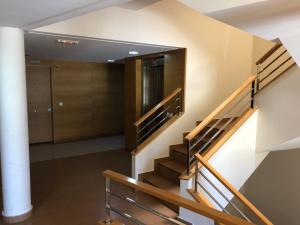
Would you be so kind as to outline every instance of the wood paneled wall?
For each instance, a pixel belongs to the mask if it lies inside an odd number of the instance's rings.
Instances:
[[[57,142],[77,140],[86,138],[119,133],[123,132],[124,126],[124,65],[114,64],[87,63],[77,62],[55,61],[53,63],[53,105],[54,141]]]
[[[125,136],[126,150],[131,151],[135,148],[136,136],[134,124],[137,119],[141,116],[141,99],[142,95],[141,86],[142,64],[142,60],[134,58],[129,58],[125,60],[125,94],[124,92],[125,98]]]
[[[185,84],[186,62],[186,49],[179,49],[177,50],[169,51],[160,53],[136,57],[129,58],[125,60],[125,128],[125,146],[128,151],[132,151],[135,147],[136,137],[136,133],[135,128],[133,124],[142,116],[142,98],[142,63],[143,59],[158,57],[164,56],[164,97],[166,97],[172,93],[176,88],[182,88],[182,111],[184,111]]]
[[[184,102],[185,84],[186,62],[186,49],[180,49],[171,51],[165,53],[164,60],[164,97],[166,97],[172,93],[176,88],[182,88],[182,94],[181,98],[183,99],[181,107],[184,111]]]

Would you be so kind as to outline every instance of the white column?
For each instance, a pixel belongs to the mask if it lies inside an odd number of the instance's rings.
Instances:
[[[3,201],[3,215],[5,220],[9,222],[17,222],[25,219],[30,215],[32,208],[31,202],[30,179],[29,145],[28,140],[28,129],[27,106],[25,63],[24,40],[24,35],[23,30],[16,28],[4,27],[0,27],[0,118],[1,164],[2,179]]]

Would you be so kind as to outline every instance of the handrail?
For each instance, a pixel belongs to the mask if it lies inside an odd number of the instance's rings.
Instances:
[[[178,88],[176,89],[169,95],[160,102],[153,108],[140,118],[133,124],[136,126],[138,126],[152,115],[160,108],[164,105],[179,93],[181,92],[182,88]]]
[[[259,59],[256,63],[256,65],[262,64],[264,62],[275,52],[283,45],[280,43],[276,43],[272,48]]]
[[[256,77],[255,75],[251,76],[235,91],[218,107],[210,114],[195,128],[186,136],[185,137],[186,140],[190,141],[196,136],[221,112],[231,103],[250,85],[255,81]]]
[[[196,154],[195,156],[198,161],[199,162],[220,182],[237,198],[259,218],[264,224],[269,225],[273,225],[273,223],[260,212],[251,202],[247,199],[236,189],[215,169],[213,167],[210,163],[203,158],[200,154]],[[195,174],[195,176],[198,176],[198,174]]]
[[[134,180],[134,179],[110,170],[107,170],[102,173],[107,179],[112,180],[126,186],[142,192],[151,196],[187,209],[196,213],[200,214],[213,220],[217,222],[229,225],[253,225],[253,224],[234,216],[226,214],[215,209],[213,209],[203,204],[199,204],[195,202],[182,197],[182,196],[175,194],[169,192],[155,187],[139,181]],[[112,208],[108,205],[106,205],[107,209]],[[109,191],[109,187],[106,187],[106,191]]]

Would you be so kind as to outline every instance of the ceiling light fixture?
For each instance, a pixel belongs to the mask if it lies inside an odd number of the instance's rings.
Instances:
[[[140,53],[137,51],[129,51],[129,55],[138,55]]]
[[[60,44],[76,45],[78,45],[80,42],[81,41],[75,40],[61,39],[57,39],[56,42]]]
[[[116,61],[112,59],[108,59],[107,62],[112,63]]]

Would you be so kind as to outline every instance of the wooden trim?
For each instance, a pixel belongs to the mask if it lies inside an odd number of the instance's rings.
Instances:
[[[206,204],[208,207],[213,208],[215,207],[212,204],[205,195],[200,192],[196,192],[192,189],[187,189],[188,192],[197,202]]]
[[[253,225],[253,224],[234,216],[226,214],[217,210],[211,208],[203,204],[200,204],[187,199],[175,194],[169,192],[164,190],[159,189],[153,186],[133,179],[115,172],[108,170],[103,172],[103,175],[108,178],[119,183],[134,189],[145,193],[154,197],[162,200],[179,206],[209,218],[215,221],[230,225]]]
[[[189,189],[187,190],[188,192],[197,202],[206,204],[209,207],[214,209],[215,208],[204,194],[200,192],[196,192],[192,189]],[[226,224],[220,223],[215,224],[218,225],[224,225]]]
[[[259,210],[234,187],[215,169],[214,168],[212,165],[199,154],[196,154],[195,156],[198,161],[212,174],[213,174],[216,179],[220,182],[237,198],[253,212],[264,224],[269,225],[273,225],[273,223],[264,216]]]
[[[19,223],[26,220],[30,218],[32,214],[32,208],[30,211],[21,215],[15,216],[3,216],[3,221],[8,224],[12,224]]]
[[[203,156],[205,160],[209,160],[223,145],[229,139],[248,119],[257,109],[257,107],[256,107],[253,109],[251,108],[244,113],[226,133],[223,137],[222,135],[221,138],[205,152]],[[191,169],[189,175],[182,175],[180,178],[180,179],[187,180],[191,178],[194,174],[195,172],[194,163]],[[203,167],[201,166],[203,165],[199,165],[199,168]]]
[[[271,49],[256,62],[256,65],[262,64],[264,62],[275,52],[283,45],[280,43],[276,43]]]
[[[184,138],[189,141],[190,141],[204,129],[217,115],[221,112],[231,103],[250,85],[255,81],[256,77],[255,75],[251,76],[235,91],[218,107],[210,114],[195,128]]]
[[[164,105],[179,93],[180,93],[182,89],[180,88],[178,88],[174,90],[170,95],[165,98],[160,102],[153,108],[144,115],[133,124],[136,126],[138,126],[153,114],[160,108]]]

